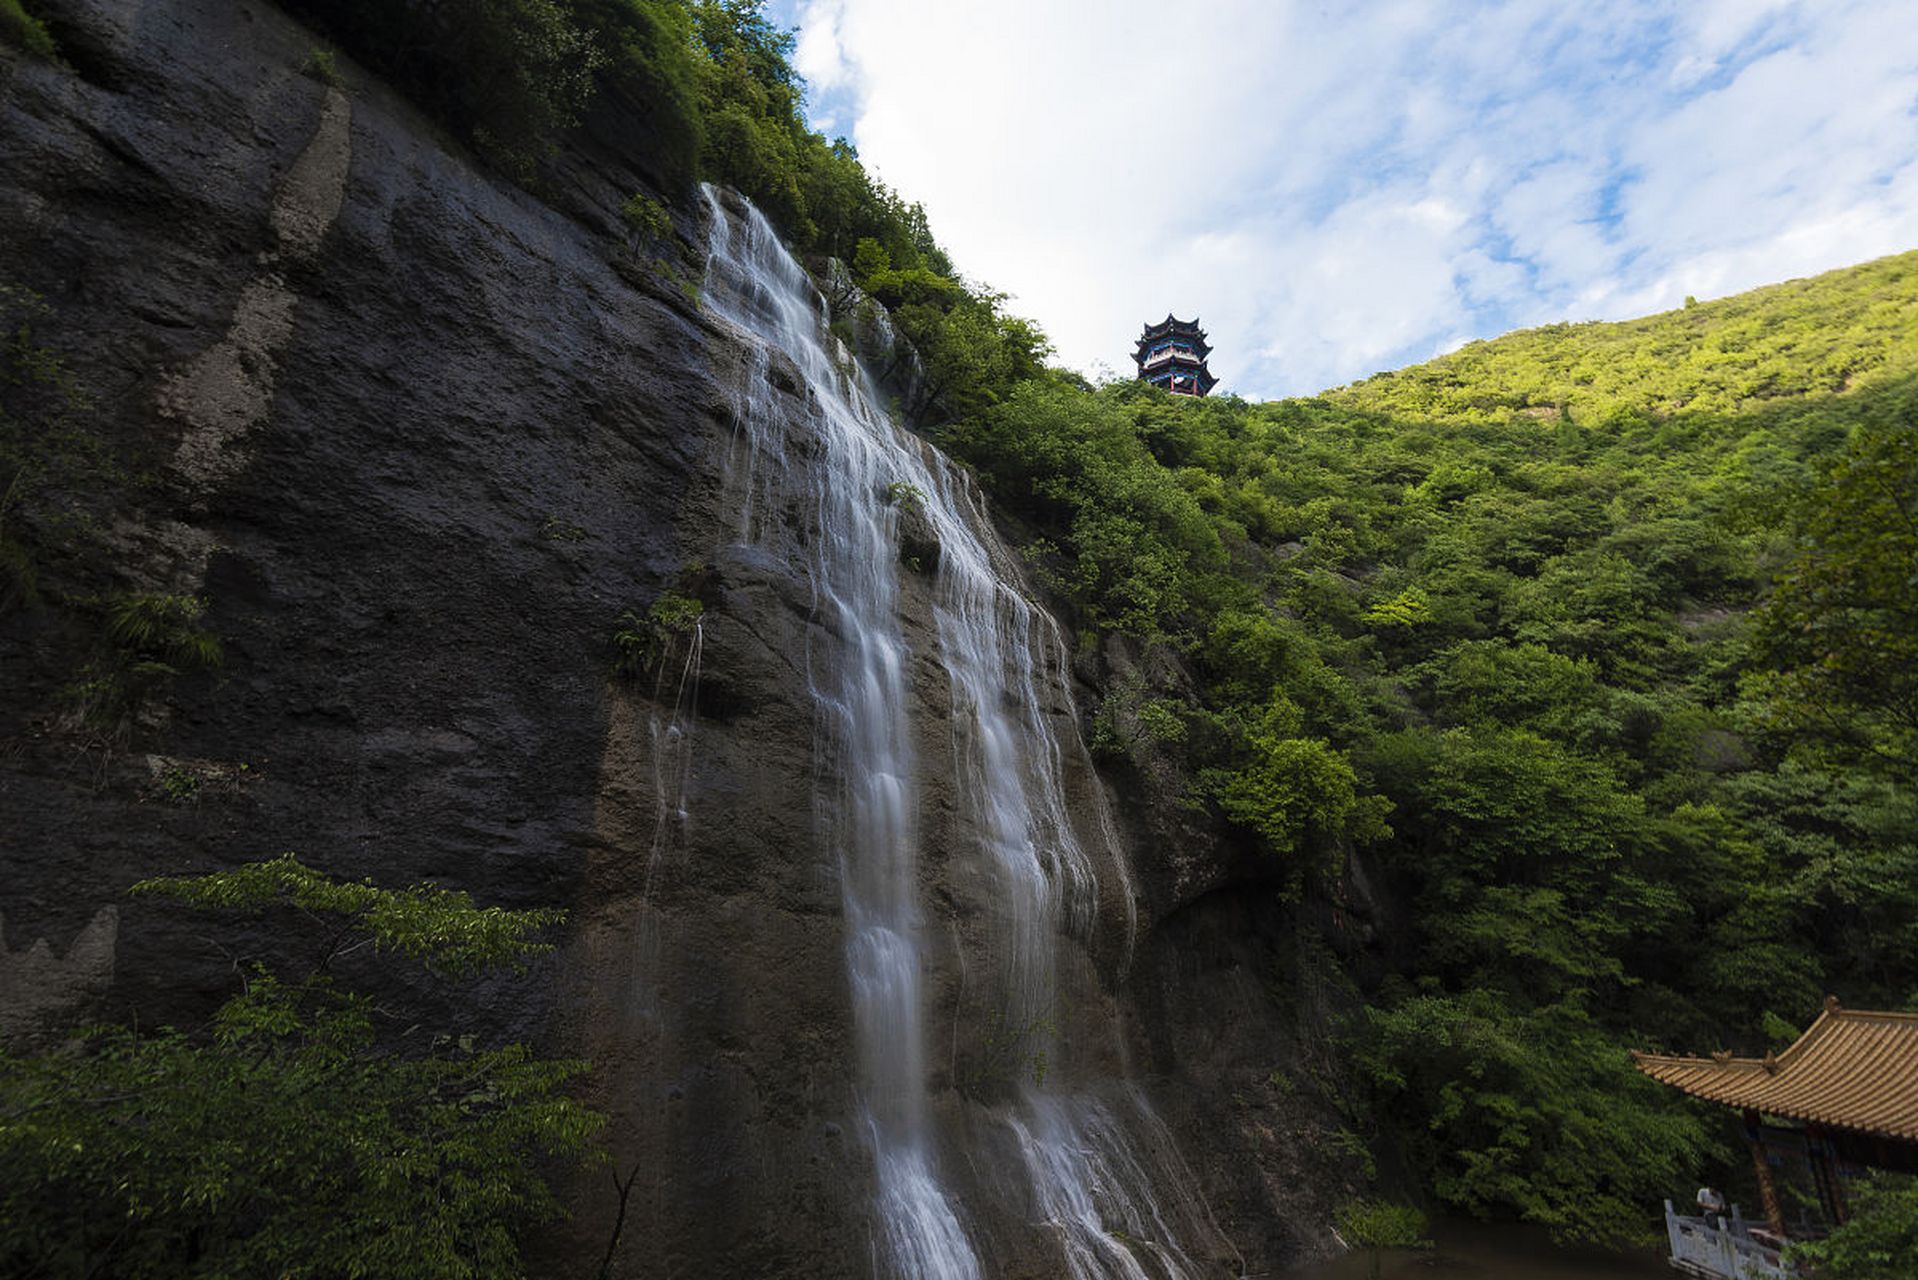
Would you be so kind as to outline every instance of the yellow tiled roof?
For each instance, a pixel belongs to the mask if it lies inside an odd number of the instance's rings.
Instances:
[[[1791,1119],[1888,1137],[1918,1140],[1918,1014],[1846,1010],[1828,996],[1822,1014],[1800,1038],[1781,1053],[1757,1059],[1718,1054],[1706,1059],[1632,1053],[1636,1066],[1649,1077],[1710,1101]]]

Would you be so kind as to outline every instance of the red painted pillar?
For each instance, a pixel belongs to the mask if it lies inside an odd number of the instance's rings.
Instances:
[[[1763,1209],[1770,1229],[1782,1240],[1787,1237],[1784,1215],[1763,1145],[1760,1117],[1758,1111],[1747,1109],[1744,1114],[1746,1134],[1754,1162],[1754,1166]]]

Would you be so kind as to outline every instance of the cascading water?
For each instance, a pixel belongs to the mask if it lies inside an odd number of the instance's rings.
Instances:
[[[938,1172],[927,1113],[924,1021],[916,882],[916,825],[906,709],[905,648],[897,620],[897,511],[879,500],[894,483],[907,483],[897,448],[846,368],[832,361],[823,345],[828,317],[810,280],[755,211],[735,222],[709,192],[714,220],[713,258],[707,274],[707,306],[742,330],[753,353],[735,410],[747,453],[745,533],[768,538],[778,502],[795,498],[809,516],[800,546],[815,596],[815,614],[839,642],[840,654],[808,654],[812,688],[819,710],[821,754],[842,786],[825,816],[831,843],[840,850],[854,1016],[860,1051],[860,1105],[876,1167],[884,1266],[907,1276],[965,1280],[981,1273]],[[775,352],[794,361],[807,388],[815,457],[790,466],[783,434],[789,412],[768,375]]]
[[[709,188],[713,231],[704,303],[738,332],[747,358],[733,398],[736,426],[733,474],[744,495],[741,538],[803,570],[811,584],[814,627],[806,664],[816,708],[818,772],[833,781],[819,808],[824,835],[839,854],[853,1018],[859,1051],[857,1102],[876,1177],[875,1273],[958,1280],[992,1269],[980,1254],[986,1217],[1035,1233],[1072,1277],[1178,1278],[1196,1272],[1179,1237],[1215,1231],[1156,1116],[1124,1080],[1089,1081],[1068,1068],[1079,1048],[1057,1032],[1061,945],[1088,946],[1101,915],[1100,868],[1109,867],[1128,931],[1132,897],[1105,812],[1097,814],[1096,861],[1073,827],[1065,786],[1066,744],[1054,722],[1072,723],[1064,639],[1055,622],[1021,594],[1016,564],[992,532],[979,493],[960,469],[888,419],[867,376],[830,330],[825,300],[755,209],[732,210]],[[1034,1069],[993,1104],[975,1104],[1022,1168],[972,1176],[976,1190],[962,1197],[952,1173],[977,1159],[974,1151],[941,1151],[928,1093],[927,952],[921,907],[920,808],[900,576],[901,523],[923,523],[937,549],[932,609],[940,661],[949,674],[951,750],[967,845],[954,858],[973,858],[994,887],[983,999],[996,1003],[998,1031]]]

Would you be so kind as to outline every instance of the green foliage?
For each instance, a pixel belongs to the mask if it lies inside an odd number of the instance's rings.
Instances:
[[[203,1035],[91,1027],[63,1050],[36,1058],[0,1053],[0,1271],[25,1274],[51,1270],[133,1277],[263,1275],[521,1276],[518,1231],[560,1212],[539,1171],[541,1161],[582,1153],[603,1120],[560,1092],[584,1064],[537,1060],[522,1046],[478,1050],[468,1037],[442,1036],[427,1053],[398,1054],[379,1036],[374,1005],[317,973],[294,983],[257,966]],[[200,905],[255,910],[282,903],[314,917],[336,917],[328,958],[369,942],[462,973],[538,950],[528,935],[560,913],[478,910],[465,897],[422,886],[399,892],[331,881],[287,856],[223,874],[145,882],[138,890]]]
[[[1227,556],[1219,533],[1194,495],[1156,460],[1140,438],[1129,388],[1089,395],[1066,380],[1048,377],[1019,381],[1003,399],[948,433],[949,446],[964,459],[982,464],[1008,502],[1058,528],[1057,544],[1070,550],[1061,565],[1048,566],[1051,583],[1077,607],[1086,626],[1115,627],[1145,636],[1162,634],[1180,623],[1209,584],[1202,575],[1224,567]],[[1156,412],[1156,406],[1142,405],[1138,419]]]
[[[617,654],[616,670],[629,677],[636,677],[659,668],[677,640],[693,632],[703,615],[704,605],[698,599],[669,590],[656,598],[643,616],[631,610],[623,611],[617,622],[612,640]]]
[[[575,19],[590,35],[601,59],[595,74],[597,90],[588,110],[588,123],[598,142],[638,165],[670,199],[679,196],[698,175],[698,164],[706,128],[699,101],[700,58],[694,42],[692,17],[681,0],[565,0]]]
[[[669,211],[662,202],[644,193],[634,193],[621,207],[621,217],[641,239],[655,242],[667,240],[673,235],[673,225]]]
[[[1851,1188],[1853,1217],[1822,1241],[1791,1245],[1788,1260],[1813,1266],[1820,1280],[1873,1280],[1918,1274],[1918,1183],[1906,1176],[1879,1175]]]
[[[1758,643],[1773,668],[1754,676],[1751,687],[1775,726],[1807,733],[1910,773],[1918,764],[1918,565],[1918,398],[1910,398],[1858,435],[1831,480],[1808,496],[1803,551],[1784,569],[1776,589],[1759,614]]]
[[[1310,878],[1322,879],[1336,873],[1345,840],[1369,841],[1391,834],[1383,820],[1389,804],[1379,797],[1359,797],[1357,777],[1349,761],[1324,739],[1296,737],[1301,718],[1296,707],[1281,698],[1266,710],[1260,725],[1248,735],[1253,762],[1241,769],[1215,775],[1215,787],[1224,812],[1258,834],[1272,851],[1291,859],[1317,855],[1305,863]]]
[[[1472,989],[1458,996],[1419,996],[1388,1011],[1369,1009],[1370,1029],[1359,1059],[1379,1087],[1389,1114],[1410,1134],[1425,1134],[1424,1156],[1438,1194],[1450,1204],[1473,1212],[1510,1211],[1550,1227],[1558,1239],[1621,1243],[1649,1240],[1659,1200],[1688,1181],[1709,1147],[1708,1127],[1698,1115],[1673,1106],[1668,1091],[1637,1073],[1623,1051],[1585,1014],[1567,1003],[1523,1011],[1499,993]]]
[[[1400,592],[1391,598],[1374,604],[1362,616],[1362,620],[1369,625],[1380,628],[1417,626],[1430,620],[1431,612],[1427,598],[1422,591],[1412,588]]]
[[[1155,743],[1170,744],[1184,741],[1187,736],[1187,727],[1179,712],[1177,704],[1167,699],[1149,699],[1140,703],[1135,712],[1138,723],[1143,733]]]
[[[1644,1234],[1652,1207],[1714,1160],[1737,1164],[1724,1135],[1631,1071],[1625,1048],[1761,1050],[1831,989],[1855,1006],[1903,1004],[1918,970],[1918,798],[1912,786],[1918,491],[1918,253],[1621,325],[1554,326],[1515,335],[1305,401],[1175,400],[1127,382],[1091,391],[1062,376],[1027,379],[947,428],[941,437],[1033,531],[1032,562],[1086,633],[1116,629],[1183,655],[1199,686],[1179,713],[1184,761],[1221,817],[1274,855],[1279,890],[1341,892],[1333,875],[1350,847],[1367,840],[1366,878],[1390,901],[1417,904],[1381,951],[1351,1043],[1382,1111],[1441,1200],[1469,1212],[1530,1218],[1568,1237],[1623,1240]],[[1088,736],[1095,752],[1137,764],[1146,691],[1119,679],[1104,690]],[[871,247],[855,260],[876,281],[898,266]]]
[[[1427,1223],[1426,1215],[1414,1206],[1393,1204],[1382,1201],[1352,1200],[1335,1209],[1333,1221],[1335,1227],[1348,1244],[1356,1248],[1384,1248],[1407,1249],[1429,1248],[1432,1242],[1426,1237]]]
[[[293,853],[202,877],[168,877],[138,882],[131,892],[168,898],[200,907],[252,914],[283,906],[306,913],[339,916],[341,927],[363,937],[374,949],[400,953],[437,971],[460,976],[504,965],[520,968],[528,957],[550,950],[550,945],[532,940],[532,935],[562,920],[565,913],[550,909],[511,911],[499,908],[477,908],[467,894],[420,884],[403,890],[382,889],[369,882],[339,882],[300,863]]]
[[[172,766],[165,770],[159,777],[156,789],[161,799],[170,804],[186,804],[198,800],[203,780],[193,771],[177,766]]]
[[[58,56],[57,46],[42,22],[26,10],[21,0],[0,0],[0,40],[14,45],[37,57],[50,60]]]
[[[316,47],[309,52],[301,67],[301,74],[332,87],[343,87],[343,79],[338,69],[336,51],[322,47]]]
[[[137,592],[107,602],[101,655],[88,668],[82,680],[70,690],[82,721],[96,729],[115,734],[126,732],[134,716],[175,677],[186,672],[219,668],[225,658],[219,639],[199,624],[207,603],[202,598]]]
[[[862,237],[857,243],[850,265],[854,280],[863,289],[870,293],[891,274],[891,258],[885,247],[872,237]]]
[[[208,668],[220,666],[224,658],[219,639],[197,625],[205,610],[206,600],[188,596],[139,593],[123,597],[110,605],[105,630],[107,640],[124,653],[137,658],[162,661],[183,668]]]
[[[1407,418],[1461,422],[1503,422],[1528,411],[1612,430],[1638,431],[1676,414],[1748,412],[1766,402],[1829,396],[1907,360],[1918,311],[1909,277],[1918,269],[1918,256],[1906,255],[1624,323],[1557,324],[1472,344],[1425,364],[1377,376],[1330,394],[1333,402]]]
[[[898,506],[909,506],[923,504],[927,497],[925,491],[915,484],[907,481],[893,481],[887,487],[885,493],[888,504]]]

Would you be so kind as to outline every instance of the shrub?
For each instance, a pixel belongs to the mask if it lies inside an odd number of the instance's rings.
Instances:
[[[670,590],[661,594],[642,616],[632,610],[623,611],[617,622],[612,641],[617,652],[616,669],[620,674],[635,677],[655,668],[661,663],[676,638],[691,633],[700,621],[705,607],[699,600]]]
[[[561,913],[476,908],[466,896],[421,885],[400,892],[332,880],[288,855],[212,876],[147,881],[134,889],[198,906],[253,913],[274,909],[320,924],[326,943],[306,977],[289,977],[255,965],[203,1034],[92,1027],[58,1052],[27,1058],[0,1051],[0,1274],[108,1274],[133,1280],[186,1275],[401,1275],[429,1280],[521,1275],[518,1231],[561,1212],[537,1168],[543,1160],[583,1152],[604,1120],[560,1092],[585,1064],[535,1059],[522,1045],[482,1050],[467,1036],[443,1033],[426,1053],[397,1053],[378,1032],[379,1009],[326,977],[329,961],[360,945],[398,952],[452,975],[512,964],[546,948],[532,937]]]
[[[1427,1248],[1431,1242],[1424,1237],[1427,1226],[1426,1215],[1416,1207],[1376,1201],[1353,1200],[1342,1205],[1334,1212],[1334,1225],[1348,1244],[1356,1248]]]
[[[339,87],[344,83],[338,70],[336,56],[333,50],[321,47],[311,50],[301,66],[301,74],[332,87]]]
[[[643,240],[658,242],[671,238],[674,230],[670,213],[662,202],[643,193],[634,193],[621,207],[622,220]]]
[[[175,677],[188,671],[219,668],[224,659],[222,644],[214,634],[198,625],[206,604],[202,598],[138,592],[115,600],[107,607],[103,655],[89,665],[81,681],[70,690],[83,722],[103,732],[124,733],[147,700]]]
[[[42,22],[26,11],[20,0],[0,0],[0,39],[21,48],[30,54],[45,59],[54,59],[58,52],[54,41]]]
[[[1856,1189],[1853,1217],[1822,1241],[1791,1246],[1789,1259],[1812,1264],[1821,1280],[1876,1280],[1881,1277],[1918,1275],[1918,1181],[1906,1176],[1882,1174],[1871,1177]]]

